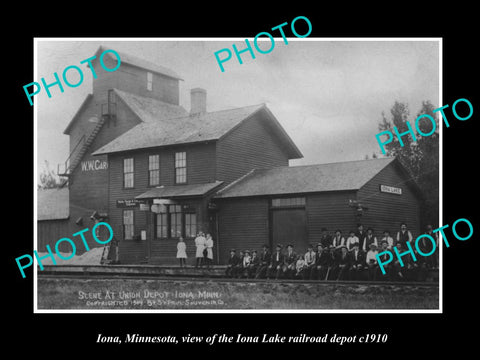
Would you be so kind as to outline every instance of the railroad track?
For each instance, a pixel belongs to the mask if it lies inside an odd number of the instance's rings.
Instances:
[[[266,284],[267,283],[284,285],[296,285],[300,284],[319,285],[333,285],[354,286],[358,285],[369,286],[404,286],[439,287],[439,282],[408,282],[386,281],[368,281],[326,280],[278,279],[255,279],[215,277],[197,276],[166,276],[135,274],[101,273],[90,274],[74,273],[42,273],[38,272],[38,279],[53,279],[62,280],[67,279],[90,280],[152,280],[160,282],[189,282],[204,283],[208,282],[221,283]]]

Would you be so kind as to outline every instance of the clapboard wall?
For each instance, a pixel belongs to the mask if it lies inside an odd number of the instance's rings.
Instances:
[[[386,229],[390,230],[392,237],[399,231],[401,222],[406,222],[409,230],[411,231],[414,238],[421,233],[421,195],[418,189],[411,182],[411,180],[405,170],[402,170],[395,160],[383,169],[369,181],[358,191],[357,200],[364,206],[368,208],[363,214],[362,219],[365,229],[370,226],[374,228],[376,236],[380,236],[382,232]],[[380,185],[384,185],[396,187],[402,189],[402,195],[380,192]]]
[[[270,168],[280,166],[288,166],[289,162],[288,158],[279,142],[265,124],[263,116],[265,116],[263,112],[257,112],[248,119],[242,122],[240,125],[218,141],[217,146],[217,158],[216,162],[217,170],[217,179],[223,181],[227,184],[239,178],[255,168]]]

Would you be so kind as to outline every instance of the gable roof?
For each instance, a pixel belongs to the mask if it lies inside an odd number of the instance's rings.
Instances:
[[[170,69],[160,65],[151,62],[117,50],[111,49],[118,53],[120,57],[121,63],[125,63],[160,74],[179,80],[184,80],[177,73]],[[111,50],[105,47],[101,46],[97,49],[95,55],[97,58],[106,50]],[[113,60],[113,61],[117,61],[116,57],[111,52],[107,52],[105,56],[106,56]]]
[[[224,136],[257,112],[264,111],[271,125],[275,129],[284,142],[287,153],[293,158],[303,157],[301,153],[281,126],[264,104],[255,105],[232,109],[213,112],[209,112],[165,119],[159,119],[156,114],[146,115],[140,111],[136,112],[144,122],[139,124],[96,151],[92,155],[96,155],[165,146],[217,140]]]
[[[382,158],[376,159],[322,164],[286,167],[279,167],[268,169],[254,169],[248,174],[227,186],[217,193],[216,198],[224,198],[269,195],[277,195],[299,193],[354,190],[358,190],[377,174],[384,168],[395,160],[395,158]]]
[[[69,216],[69,188],[61,188],[59,189],[43,189],[37,190],[37,221],[46,220],[54,220],[67,219]]]

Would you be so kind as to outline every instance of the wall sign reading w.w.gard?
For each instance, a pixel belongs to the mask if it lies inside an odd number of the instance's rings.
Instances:
[[[91,160],[87,161],[82,161],[81,164],[81,170],[84,171],[88,171],[107,170],[108,168],[108,161],[104,160]]]
[[[384,185],[380,185],[380,192],[391,193],[391,194],[402,195],[402,189],[397,187],[390,186]]]

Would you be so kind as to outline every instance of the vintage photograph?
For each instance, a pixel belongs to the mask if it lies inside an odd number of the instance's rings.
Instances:
[[[348,39],[290,38],[287,45],[280,36],[269,53],[259,51],[251,39],[197,39],[35,38],[35,83],[26,90],[25,103],[34,102],[36,136],[34,205],[36,210],[35,269],[36,312],[241,312],[441,312],[442,261],[439,228],[441,119],[436,109],[441,105],[441,38],[370,38]],[[399,134],[381,149],[375,135],[383,131]],[[215,52],[226,48],[233,56],[220,67]],[[262,50],[272,46],[268,37],[257,40]],[[417,126],[415,119],[426,113]]]

